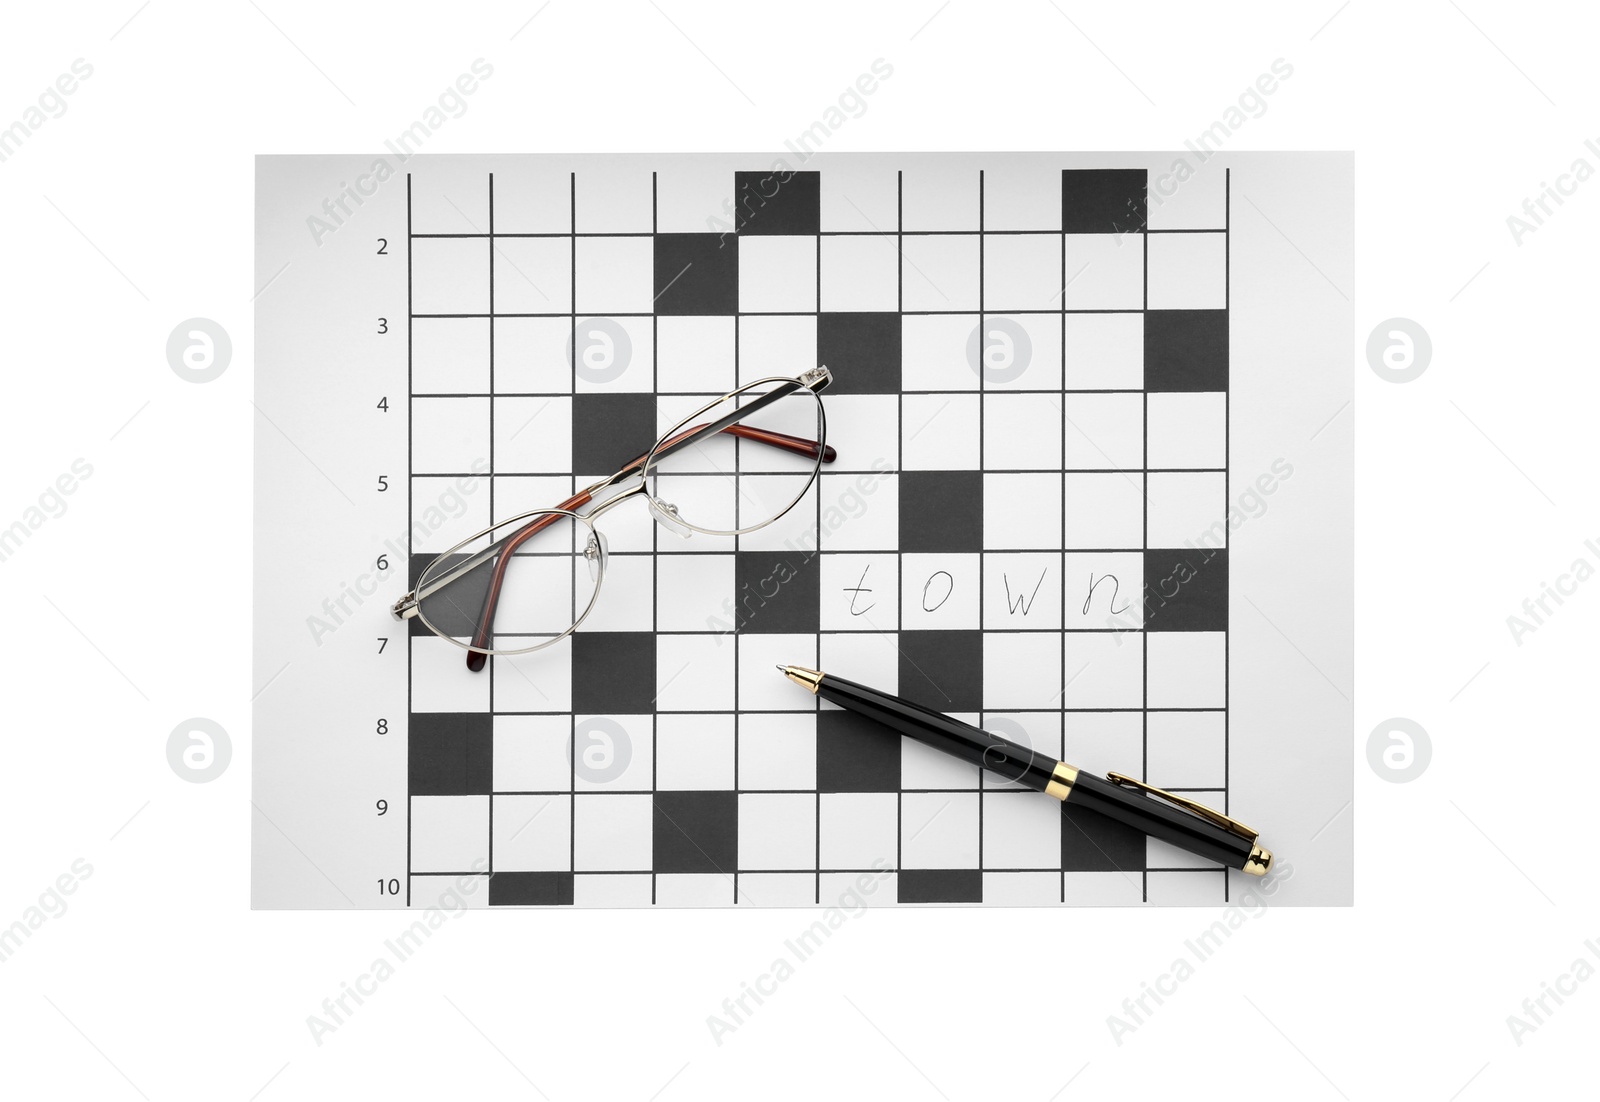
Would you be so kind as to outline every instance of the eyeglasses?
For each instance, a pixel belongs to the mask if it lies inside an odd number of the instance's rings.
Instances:
[[[770,525],[794,508],[815,483],[822,463],[834,461],[836,452],[825,443],[826,423],[820,393],[833,379],[827,367],[820,366],[793,378],[773,377],[751,382],[698,409],[666,432],[648,452],[553,508],[528,511],[484,529],[439,555],[419,575],[415,588],[392,606],[395,619],[416,618],[433,633],[468,651],[468,669],[481,671],[489,655],[519,655],[552,646],[573,633],[595,608],[607,566],[607,541],[594,522],[622,502],[642,496],[660,527],[687,539],[690,535],[738,536]],[[592,505],[602,491],[636,478],[638,482]],[[763,427],[746,423],[756,417]]]

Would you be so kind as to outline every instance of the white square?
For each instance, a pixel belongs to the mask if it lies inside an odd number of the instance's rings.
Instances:
[[[820,626],[823,631],[893,630],[899,625],[898,576],[900,564],[897,554],[822,554],[819,561],[821,594]]]
[[[987,792],[983,794],[983,863],[985,867],[1009,869],[1061,868],[1061,810],[1058,802],[1040,798],[1038,793],[1023,791]]]
[[[858,474],[822,475],[818,481],[821,510],[821,542],[824,550],[876,550],[897,548],[899,538],[898,475]]]
[[[977,235],[908,235],[901,236],[902,288],[902,309],[906,311],[972,311],[979,309],[980,263],[979,239]]]
[[[891,793],[829,793],[820,795],[820,866],[825,869],[850,870],[878,867],[894,867],[897,862],[899,794]]]
[[[582,631],[649,631],[653,629],[654,563],[651,555],[613,552],[607,558],[600,595],[582,626]],[[593,592],[588,580],[586,567],[578,563],[575,556],[573,561],[579,612]]]
[[[448,233],[487,233],[489,210],[489,178],[479,164],[472,163],[466,158],[441,158],[434,161],[427,173],[418,173],[411,187],[412,230],[419,234]],[[419,139],[414,129],[401,134],[392,148],[401,160],[407,160],[413,151],[412,142]],[[401,181],[389,186],[403,190],[407,190],[407,183]]]
[[[1144,264],[1142,234],[1071,234],[1066,236],[1066,287],[1061,298],[1066,310],[1137,310],[1144,308]]]
[[[656,175],[656,231],[660,233],[697,233],[714,232],[732,225],[734,175],[723,166],[695,159],[683,159],[670,170]]]
[[[745,313],[790,311],[813,312],[817,310],[818,238],[813,236],[758,235],[738,237],[739,310]]]
[[[1062,377],[1061,338],[1062,314],[987,314],[983,319],[985,333],[981,358],[984,388],[990,391],[1013,390],[1060,390]],[[969,347],[969,358],[974,350]]]
[[[901,602],[903,630],[972,630],[981,627],[980,555],[973,553],[907,553],[902,556],[901,571],[902,587]]]
[[[983,700],[986,710],[1002,710],[1058,707],[1062,696],[1061,636],[1053,632],[986,632],[983,636],[984,673]]]
[[[1062,517],[1060,508],[1062,481],[1062,474],[984,474],[984,546],[999,550],[1060,548]]]
[[[738,879],[738,901],[741,906],[770,907],[812,907],[816,901],[817,878],[814,872],[798,873],[741,873]]]
[[[1166,171],[1152,171],[1149,182],[1147,209],[1147,224],[1150,231],[1181,229],[1223,230],[1227,223],[1226,167],[1219,162],[1203,162],[1197,169],[1188,157],[1178,157]]]
[[[412,468],[413,473],[458,474],[470,472],[488,456],[490,399],[484,398],[416,397],[412,405]]]
[[[734,666],[735,648],[730,638],[722,635],[664,635],[657,635],[656,708],[661,711],[694,711],[731,710],[734,706]]]
[[[1163,473],[1148,475],[1148,547],[1181,547],[1214,533],[1219,521],[1225,518],[1228,508],[1225,472]]]
[[[1064,547],[1069,548],[1142,548],[1144,544],[1144,498],[1143,475],[1139,473],[1069,473],[1064,476],[1064,503],[1066,518]]]
[[[859,311],[893,312],[899,308],[899,256],[896,236],[870,234],[846,236],[829,236],[821,238],[821,310],[830,312]]]
[[[575,209],[575,228],[578,233],[652,233],[653,227],[652,173],[642,168],[617,164],[598,169],[586,169],[575,174],[571,204]]]
[[[733,877],[717,873],[681,874],[662,874],[656,876],[655,905],[659,907],[683,907],[700,908],[726,906],[734,901]]]
[[[572,720],[567,716],[537,715],[496,715],[493,721],[493,787],[496,792],[545,792],[570,790],[572,786],[571,762],[569,756]]]
[[[901,867],[908,869],[951,869],[979,867],[979,796],[977,792],[904,792],[901,798]]]
[[[578,908],[620,908],[633,907],[642,908],[652,906],[653,876],[648,873],[636,875],[603,874],[575,875],[574,880],[574,906]]]
[[[653,861],[652,830],[653,817],[652,797],[648,795],[589,794],[574,796],[574,866],[576,870],[609,871],[651,870]]]
[[[1066,904],[1075,906],[1136,907],[1144,903],[1144,877],[1126,872],[1107,871],[1103,872],[1063,872],[1063,893]]]
[[[1148,235],[1149,268],[1148,309],[1224,309],[1227,305],[1227,235],[1223,233],[1153,233]]]
[[[656,722],[655,787],[659,790],[714,790],[735,788],[735,723],[732,715],[659,715]]]
[[[1064,657],[1062,706],[1073,709],[1138,708],[1144,705],[1144,633],[1070,632],[1062,636]]]
[[[820,176],[820,228],[824,233],[849,232],[894,233],[899,225],[899,177],[895,170],[851,160],[838,161]]]
[[[739,351],[739,385],[762,378],[773,376],[794,377],[817,366],[817,322],[815,317],[769,316],[739,318],[737,328]]]
[[[1226,706],[1226,632],[1151,632],[1146,634],[1149,666],[1148,683],[1148,707],[1153,708],[1220,708]]]
[[[661,392],[681,392],[705,394],[708,400],[735,388],[735,319],[731,316],[661,316],[656,319],[657,361],[657,389]]]
[[[1149,433],[1148,462],[1152,469],[1177,468],[1205,468],[1220,469],[1226,466],[1227,422],[1227,394],[1218,392],[1195,393],[1153,393],[1149,395],[1147,420]]]
[[[1140,711],[1098,712],[1066,713],[1062,758],[1081,769],[1100,774],[1116,771],[1135,776],[1143,776],[1145,713]]]
[[[899,653],[894,624],[888,623],[882,626],[888,630],[844,633],[824,633],[819,638],[819,669],[850,670],[849,678],[893,694],[899,690]],[[831,709],[836,706],[824,701],[823,709]]]
[[[981,771],[979,767],[920,743],[902,739],[901,772],[902,791],[907,793],[923,789],[979,789]],[[982,716],[972,713],[947,713],[954,718],[979,726]]]
[[[494,387],[498,393],[543,394],[571,392],[574,384],[574,374],[568,351],[573,337],[573,323],[569,316],[555,317],[498,317],[494,319]]]
[[[561,314],[571,312],[572,251],[570,238],[496,238],[494,254],[494,300],[496,313]]]
[[[652,317],[578,317],[574,323],[571,339],[572,351],[565,357],[571,362],[575,388],[580,392],[651,392],[654,388],[652,379],[655,361]]]
[[[1011,872],[995,872],[986,870],[982,876],[983,901],[987,905],[1006,907],[1034,907],[1051,906],[1058,903],[1061,887],[1059,871]]]
[[[571,707],[571,645],[558,644],[539,651],[521,655],[493,657],[490,661],[494,669],[494,707],[501,711],[556,712],[568,711]],[[481,681],[490,680],[479,675],[470,675]]]
[[[897,394],[843,394],[825,397],[827,442],[836,449],[839,458],[826,470],[893,471],[900,467],[898,454],[900,399]],[[762,425],[811,439],[815,434],[815,417],[805,415],[805,406],[799,406],[802,415],[791,428],[778,424]],[[785,453],[771,453],[779,461],[777,469],[792,469],[794,461]],[[784,403],[798,400],[785,398]]]
[[[734,555],[660,554],[655,557],[656,571],[657,630],[664,632],[718,630],[732,623],[724,602],[731,601],[735,593]]]
[[[1062,596],[1062,556],[1056,552],[1044,553],[992,553],[983,555],[983,628],[990,630],[1017,629],[1057,630],[1061,628]]]
[[[495,470],[499,473],[553,474],[569,472],[572,464],[572,399],[567,397],[501,397],[494,400],[495,428],[494,438]],[[564,497],[543,502],[545,507],[557,505]],[[413,449],[420,438],[419,433],[415,438]]]
[[[1144,394],[1095,394],[1066,393],[1064,399],[1065,465],[1067,469],[1137,471],[1144,467],[1144,437],[1145,417]]]
[[[768,793],[741,793],[738,798],[738,864],[740,869],[767,870],[812,869],[816,867],[816,831],[817,797],[812,794]]]
[[[969,355],[975,345],[979,316],[974,313],[945,315],[907,315],[902,317],[902,384],[905,391],[976,391],[980,384],[978,372]]]
[[[550,475],[498,474],[493,478],[495,522],[500,523],[529,512],[554,507],[572,496],[573,479],[567,475]],[[566,534],[569,540],[568,547],[578,550],[569,543],[573,532],[569,529]],[[527,550],[536,550],[532,543],[525,545]]]
[[[490,709],[490,677],[469,670],[466,664],[467,651],[451,642],[431,634],[411,638],[412,710],[416,712],[482,712]],[[388,647],[402,646],[406,643],[405,625],[396,625],[390,632]]]
[[[486,394],[490,388],[489,320],[485,318],[418,318],[412,324],[412,390],[414,394],[444,393],[457,394]],[[399,404],[391,395],[391,411]]]
[[[1225,872],[1212,865],[1208,870],[1154,870],[1147,872],[1145,879],[1148,902],[1153,905],[1169,907],[1215,907],[1223,905],[1227,881]]]
[[[578,715],[573,717],[573,784],[578,792],[609,792],[649,790],[653,774],[653,715],[626,714],[622,715]],[[617,676],[632,676],[632,671]]]
[[[901,397],[902,467],[907,470],[973,470],[981,468],[980,445],[979,397],[975,394],[906,394]]]
[[[575,244],[575,272],[576,310],[581,313],[609,314],[618,313],[648,313],[653,310],[654,290],[654,245],[652,237],[578,237]]]
[[[1144,319],[1141,313],[1083,313],[1066,315],[1064,319],[1065,361],[1065,386],[1069,389],[1112,389],[1141,390],[1144,385]]]
[[[1037,233],[985,235],[983,247],[983,298],[985,311],[1022,311],[1058,309],[1065,280],[1062,273],[1063,235]]]
[[[986,470],[1027,470],[1054,469],[1060,467],[1062,442],[1062,421],[1060,400],[1055,395],[993,393],[984,396],[983,450]]]
[[[868,872],[822,873],[817,876],[817,887],[820,900],[826,906],[836,906],[851,914],[868,907],[894,906],[897,901],[897,877],[892,865]]]
[[[1055,166],[1022,165],[1002,163],[1002,167],[986,169],[983,180],[984,228],[988,231],[1060,231],[1062,223],[1062,172]]]
[[[491,520],[486,463],[482,464],[469,477],[412,477],[411,484],[413,518],[417,522],[412,532],[413,554],[441,554],[489,525]]]
[[[816,781],[816,719],[814,711],[801,714],[746,716],[739,732],[739,754],[737,764],[740,789],[814,789]],[[769,670],[769,679],[782,682],[804,697],[804,692]]]
[[[566,871],[571,867],[571,829],[570,795],[553,796],[537,795],[501,795],[494,798],[493,834],[494,871]]]
[[[494,186],[494,227],[497,234],[524,233],[570,233],[573,186],[571,172],[556,170],[527,158],[521,161],[504,160],[496,166]]]
[[[1090,551],[1086,552],[1067,552],[1063,557],[1063,573],[1066,589],[1066,630],[1138,630],[1143,625],[1144,557],[1141,551]]]
[[[1224,712],[1185,711],[1181,712],[1150,712],[1147,723],[1148,766],[1146,776],[1150,783],[1162,788],[1222,788],[1226,786],[1226,716]]]
[[[491,257],[488,238],[416,238],[411,241],[412,309],[415,314],[488,314],[490,310],[489,282]]]
[[[744,634],[736,637],[739,655],[738,665],[739,699],[741,711],[815,712],[817,699],[778,674],[774,667],[781,665],[796,665],[816,669],[817,637],[813,634]]]
[[[411,796],[411,872],[456,873],[469,871],[480,864],[486,866],[489,854],[489,796]]]
[[[936,159],[903,172],[901,179],[902,211],[903,225],[906,230],[926,231],[977,230],[980,225],[980,175],[979,170]]]

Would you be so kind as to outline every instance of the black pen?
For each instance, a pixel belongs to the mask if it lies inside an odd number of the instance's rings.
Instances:
[[[813,669],[781,665],[776,667],[795,683],[841,707],[867,716],[917,741],[991,771],[1011,781],[1054,797],[1074,808],[1093,811],[1204,858],[1258,877],[1271,869],[1272,853],[1256,843],[1258,832],[1202,804],[1112,771],[1104,778],[1082,772],[1071,765],[1035,754],[1030,748],[905,699]]]

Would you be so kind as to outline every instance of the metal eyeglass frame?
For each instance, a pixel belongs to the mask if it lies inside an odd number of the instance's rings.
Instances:
[[[483,529],[435,557],[419,576],[419,587],[398,600],[390,611],[397,621],[416,617],[434,634],[467,651],[467,666],[474,671],[482,670],[489,655],[528,654],[553,645],[570,636],[593,610],[603,584],[607,545],[593,522],[620,503],[643,495],[648,501],[652,512],[664,526],[689,529],[678,534],[741,535],[771,525],[793,509],[816,482],[822,463],[835,460],[836,450],[826,444],[826,421],[820,393],[833,379],[827,366],[820,366],[795,377],[768,377],[748,383],[699,408],[667,431],[648,452],[555,507],[528,511]],[[816,459],[804,485],[783,509],[759,524],[728,531],[698,527],[680,517],[675,506],[656,497],[650,490],[650,474],[661,459],[720,432]],[[537,644],[511,651],[491,648],[492,625],[507,567],[518,546],[563,516],[589,529],[583,554],[594,569],[594,588],[587,604],[565,631]],[[435,626],[421,610],[421,602],[491,559],[497,559],[471,644],[465,643]],[[807,393],[816,400],[818,439],[812,440],[741,424],[744,419],[778,400],[797,393]],[[515,530],[430,580],[434,568],[476,541],[509,526]],[[753,390],[770,386],[768,392],[714,421],[689,426],[698,417]],[[641,481],[594,505],[585,515],[577,512],[603,490],[637,475]]]

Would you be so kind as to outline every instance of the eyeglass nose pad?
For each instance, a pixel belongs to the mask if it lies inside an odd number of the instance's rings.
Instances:
[[[681,520],[676,505],[651,498],[649,507],[658,524],[667,531],[684,539],[690,538],[693,534],[692,530],[686,527]]]
[[[605,535],[597,531],[591,531],[583,553],[588,569],[590,581],[598,581],[602,573],[604,560],[608,552],[608,544]]]

